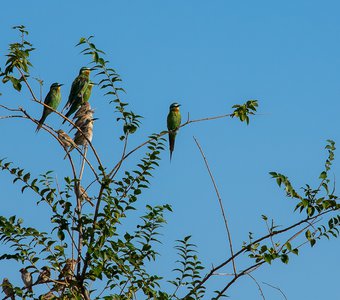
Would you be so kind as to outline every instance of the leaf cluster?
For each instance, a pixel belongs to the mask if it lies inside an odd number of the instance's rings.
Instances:
[[[248,100],[247,102],[241,105],[237,104],[238,105],[233,105],[232,108],[234,108],[234,112],[231,114],[231,118],[232,117],[240,118],[238,119],[242,122],[246,122],[247,126],[249,123],[249,117],[250,115],[254,115],[257,109],[258,105],[258,101],[256,100]]]
[[[20,33],[21,37],[21,41],[9,45],[9,53],[6,55],[8,58],[6,62],[6,67],[4,71],[0,73],[0,77],[3,77],[2,82],[6,84],[9,80],[12,84],[14,89],[20,92],[22,87],[22,81],[24,81],[24,76],[28,77],[29,69],[32,65],[29,59],[30,53],[32,51],[35,49],[30,42],[28,42],[25,38],[28,34],[28,32],[23,25],[19,26],[14,26],[13,29],[17,29]],[[19,70],[19,75],[13,75],[15,70]]]

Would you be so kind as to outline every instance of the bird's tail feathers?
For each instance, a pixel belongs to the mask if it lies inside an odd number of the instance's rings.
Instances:
[[[41,128],[47,116],[45,116],[43,115],[39,121],[39,123],[36,129],[36,132],[38,132]]]
[[[172,158],[172,154],[174,150],[175,144],[175,142],[176,132],[172,133],[174,132],[170,133],[169,134],[169,141],[170,157],[170,162]]]
[[[65,105],[61,111],[62,114],[66,109],[68,109],[70,106],[70,102],[68,101]]]

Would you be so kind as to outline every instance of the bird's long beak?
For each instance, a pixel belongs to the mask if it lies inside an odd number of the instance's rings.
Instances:
[[[58,85],[59,87],[64,85],[65,84],[60,84]]]

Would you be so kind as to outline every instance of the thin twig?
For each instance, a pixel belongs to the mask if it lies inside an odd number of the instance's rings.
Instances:
[[[28,119],[26,117],[19,115],[10,115],[8,116],[0,116],[0,119],[4,119],[17,118],[24,118]]]
[[[106,290],[109,288],[109,283],[106,284],[106,285],[98,295],[99,296],[96,296],[95,300],[98,299],[100,299],[100,297],[105,291]],[[118,282],[117,285],[118,287]]]
[[[217,273],[217,272],[212,275],[217,276],[235,276],[235,274],[231,273]]]
[[[233,257],[234,257],[234,255],[232,241],[227,219],[225,213],[221,197],[215,181],[207,160],[205,155],[199,143],[195,137],[193,137],[198,148],[203,158],[208,172],[214,187],[216,195],[218,199],[223,218],[225,225],[229,242],[230,251],[231,253],[231,257]],[[234,258],[232,258],[232,263],[235,276],[237,272],[235,263]]]
[[[308,228],[312,226],[316,223],[320,221],[321,220],[316,219],[311,222],[306,222],[308,225],[304,227],[289,238],[281,247],[277,252],[278,253],[280,253],[284,248],[286,244],[291,242],[291,241],[295,239],[300,235]],[[318,231],[316,230],[316,228],[314,232]],[[307,242],[309,242],[308,240]],[[289,252],[291,252],[290,250]]]
[[[285,300],[289,300],[288,299],[281,289],[277,287],[272,285],[265,282],[261,282],[264,284],[272,288],[277,290],[281,293]]]
[[[256,279],[251,274],[247,274],[247,276],[248,276],[254,281],[258,288],[261,296],[263,300],[265,300],[265,297],[262,289],[260,285]]]
[[[214,298],[216,300],[220,298],[221,298],[231,285],[235,282],[240,278],[245,275],[247,275],[252,272],[256,270],[258,268],[263,264],[266,262],[262,261],[247,268],[237,274],[236,275],[219,293],[218,291],[218,295]]]
[[[270,233],[272,232],[272,227],[273,227],[272,225],[270,229],[267,221],[267,219],[265,219],[266,226],[269,234]],[[276,251],[276,247],[274,241],[273,242],[273,238],[271,235],[270,239],[274,250]]]
[[[124,157],[125,157],[127,147],[128,139],[128,132],[125,137],[124,145],[121,158],[117,165],[116,165],[108,175],[109,178],[114,178],[120,168],[122,164],[125,159]]]

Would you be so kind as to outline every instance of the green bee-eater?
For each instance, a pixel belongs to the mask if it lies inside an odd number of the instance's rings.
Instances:
[[[69,110],[65,115],[66,117],[70,117],[74,112],[78,110],[79,107],[89,101],[94,83],[90,81],[88,84],[83,96],[82,100],[80,97],[79,102],[77,98],[77,100],[73,102]],[[64,123],[67,121],[65,120],[62,122]]]
[[[174,151],[175,141],[176,135],[178,130],[181,123],[181,115],[179,109],[180,104],[176,103],[172,103],[170,106],[170,110],[168,115],[167,118],[167,127],[169,131],[169,138],[170,158],[170,162],[172,157],[172,152]]]
[[[91,70],[91,69],[86,67],[82,67],[79,72],[79,74],[75,79],[72,84],[69,96],[68,101],[63,109],[63,111],[68,108],[70,107],[69,111],[65,116],[69,117],[83,102],[84,104],[84,95],[86,91],[90,81],[89,77]],[[71,109],[72,110],[74,111],[70,113]],[[64,119],[63,123],[66,121]]]
[[[49,106],[53,108],[56,111],[61,101],[61,98],[60,87],[64,84],[54,83],[51,86],[49,91],[45,98],[44,103]],[[39,131],[48,115],[52,112],[52,110],[44,106],[43,113],[36,130],[37,132]]]

